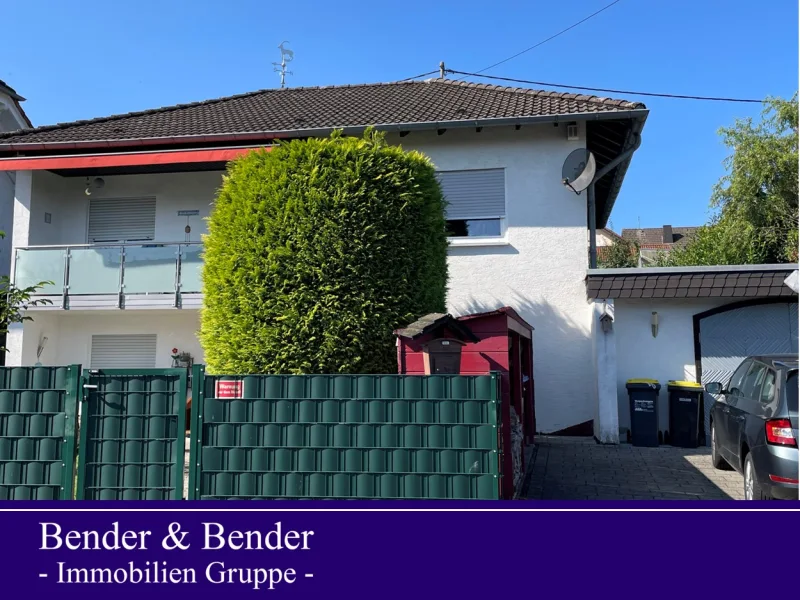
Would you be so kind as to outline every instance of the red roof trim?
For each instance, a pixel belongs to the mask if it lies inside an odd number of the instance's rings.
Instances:
[[[0,159],[0,171],[35,170],[57,170],[133,166],[173,164],[185,164],[205,162],[228,162],[246,153],[257,149],[252,147],[236,148],[211,149],[157,152],[145,152],[49,157],[19,157],[4,159]],[[271,151],[272,145],[261,148],[265,151]]]

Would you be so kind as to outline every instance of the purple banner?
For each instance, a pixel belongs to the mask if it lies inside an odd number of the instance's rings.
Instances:
[[[743,597],[764,593],[763,575],[748,556],[753,541],[776,531],[791,540],[800,526],[800,503],[672,502],[596,502],[441,502],[0,502],[0,579],[3,598],[157,599],[227,595],[232,598],[280,597],[370,599],[465,598],[530,597],[548,595],[606,597],[716,594]],[[792,589],[798,559],[791,544],[767,545],[771,572],[783,573]],[[732,562],[728,548],[743,549]]]

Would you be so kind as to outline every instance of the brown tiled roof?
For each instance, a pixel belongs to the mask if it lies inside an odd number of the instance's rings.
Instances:
[[[329,128],[359,127],[373,125],[436,123],[490,119],[557,116],[587,113],[603,113],[646,109],[641,103],[577,94],[506,87],[442,79],[432,80],[341,86],[271,89],[211,100],[50,126],[0,135],[0,147],[8,145],[71,143],[254,133],[277,133]]]
[[[672,227],[672,240],[667,242],[663,239],[664,235],[664,227],[657,227],[659,228],[623,229],[621,234],[624,239],[631,241],[636,241],[643,247],[651,245],[658,245],[658,247],[670,248],[665,244],[672,244],[678,247],[685,245],[696,231],[699,227]]]
[[[751,270],[711,270],[699,268],[672,269],[666,268],[640,269],[631,269],[630,274],[620,273],[620,269],[607,273],[590,273],[587,277],[587,295],[589,299],[664,298],[705,298],[709,297],[736,298],[798,296],[783,282],[796,269],[798,265],[786,265],[785,270],[781,268],[777,270],[756,266]]]

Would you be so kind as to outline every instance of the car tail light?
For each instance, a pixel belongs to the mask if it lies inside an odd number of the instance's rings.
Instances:
[[[766,434],[768,443],[776,445],[797,446],[797,442],[794,437],[792,430],[792,425],[788,419],[775,419],[767,421],[766,426]]]
[[[797,479],[788,478],[771,474],[769,476],[770,480],[777,483],[792,484],[799,484]]]

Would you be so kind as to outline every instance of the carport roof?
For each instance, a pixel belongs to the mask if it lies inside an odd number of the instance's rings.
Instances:
[[[631,269],[590,269],[586,279],[588,299],[681,299],[721,297],[732,298],[797,297],[796,293],[784,283],[786,278],[799,267],[795,264],[775,265],[737,265],[702,267],[662,267]]]

